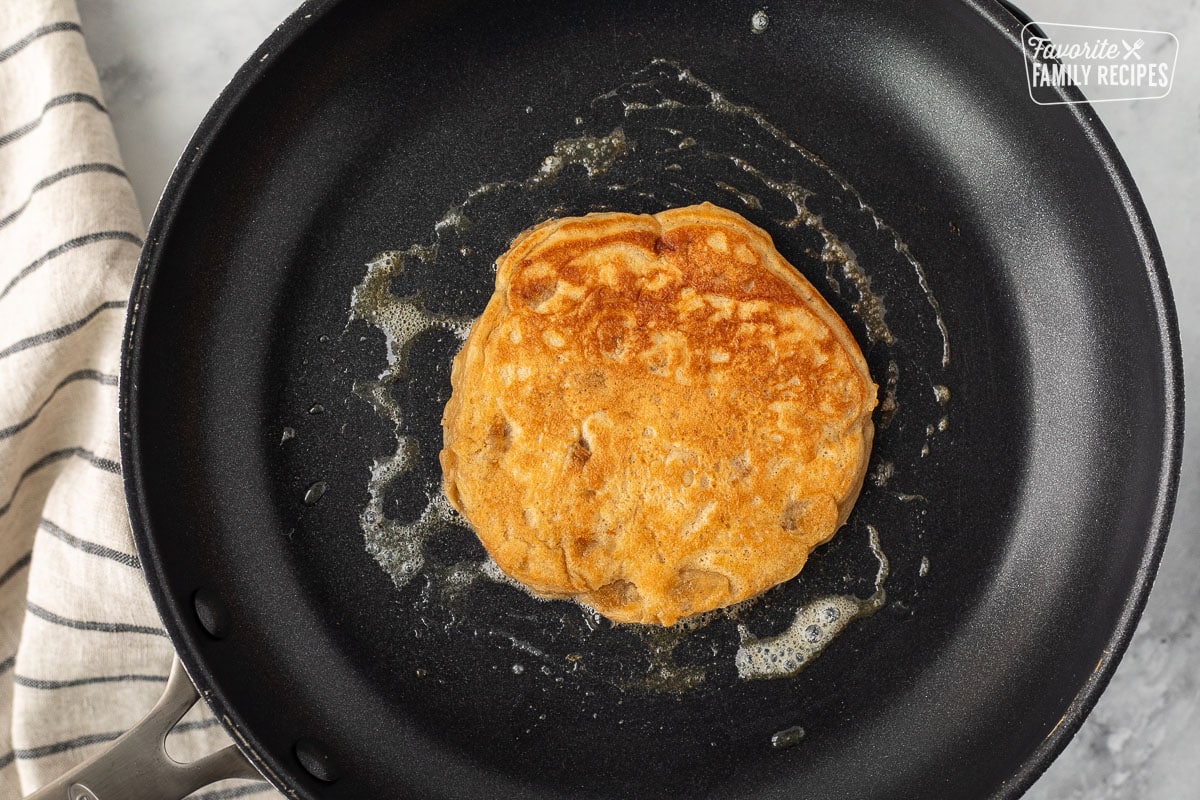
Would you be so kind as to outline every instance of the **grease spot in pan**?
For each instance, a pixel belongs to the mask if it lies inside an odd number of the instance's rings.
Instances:
[[[885,583],[889,573],[889,562],[881,548],[877,528],[867,524],[870,548],[878,563],[874,592],[864,600],[852,595],[831,595],[819,597],[807,602],[798,609],[791,624],[784,630],[774,635],[760,638],[752,636],[744,625],[739,625],[740,642],[735,659],[739,676],[745,679],[757,679],[787,677],[797,674],[810,663],[854,620],[873,614],[886,603]]]
[[[802,727],[797,725],[779,731],[773,734],[770,741],[773,748],[778,749],[783,749],[797,745],[805,738],[806,732]]]

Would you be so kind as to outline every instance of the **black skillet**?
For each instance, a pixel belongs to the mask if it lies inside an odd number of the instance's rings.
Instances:
[[[254,765],[281,788],[303,798],[438,797],[1015,798],[1065,746],[1109,679],[1134,629],[1164,543],[1175,492],[1182,431],[1181,366],[1175,320],[1161,254],[1130,176],[1089,105],[1035,106],[1026,88],[1017,19],[985,0],[734,2],[401,3],[348,0],[307,3],[266,42],[224,93],[181,159],[151,226],[132,299],[122,386],[123,457],[133,528],[152,593],[187,671]],[[396,451],[393,430],[352,392],[386,363],[379,331],[348,319],[350,292],[380,250],[438,242],[440,258],[412,264],[391,286],[441,314],[477,314],[489,294],[489,264],[515,233],[544,216],[613,206],[608,180],[634,211],[701,198],[739,209],[766,229],[850,322],[882,387],[897,362],[899,411],[880,425],[870,479],[851,522],[793,584],[772,594],[742,620],[752,635],[775,633],[806,598],[828,591],[870,595],[876,567],[865,540],[873,525],[891,564],[885,608],[852,624],[809,668],[789,680],[741,681],[730,665],[738,628],[725,619],[684,640],[668,658],[706,676],[696,687],[655,686],[652,647],[636,632],[588,622],[571,603],[538,604],[508,586],[479,580],[459,594],[440,591],[436,573],[481,558],[468,532],[450,525],[426,542],[427,574],[398,589],[366,550],[360,525],[371,463]],[[701,132],[709,152],[743,153],[815,186],[809,205],[852,246],[885,307],[894,343],[870,338],[845,274],[825,271],[811,227],[787,228],[767,201],[754,210],[727,187],[728,161],[688,160],[676,185],[645,165],[671,145],[672,113],[629,120],[640,140],[604,174],[567,166],[544,193],[518,191],[476,213],[471,229],[433,229],[476,186],[532,176],[557,141],[611,133],[613,89],[650,79],[663,92],[679,91],[678,64],[822,159],[860,198],[818,164],[754,139],[768,128],[673,117]],[[406,375],[393,386],[422,459],[384,498],[387,515],[411,520],[437,486],[438,419],[455,340],[433,331],[415,343]],[[898,241],[919,261],[950,339],[949,365],[931,303]],[[302,500],[317,481],[328,489],[314,505]],[[940,411],[933,386],[948,386],[952,400]]]

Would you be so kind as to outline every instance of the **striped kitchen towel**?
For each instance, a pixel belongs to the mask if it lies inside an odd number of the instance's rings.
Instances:
[[[74,0],[6,0],[0,3],[0,798],[18,798],[102,750],[150,709],[165,685],[173,651],[151,601],[131,539],[120,474],[117,419],[117,381],[126,302],[144,230],[85,45]],[[174,732],[167,746],[174,757],[187,761],[225,745],[229,739],[202,703]],[[230,782],[199,791],[196,797],[278,796],[262,782]]]

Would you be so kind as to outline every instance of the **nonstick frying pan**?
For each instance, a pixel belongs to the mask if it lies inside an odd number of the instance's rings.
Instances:
[[[1035,106],[1027,93],[1018,19],[999,4],[953,0],[830,2],[477,3],[309,2],[272,36],[226,90],[181,159],[152,223],[134,289],[121,383],[123,458],[133,528],[150,587],[187,672],[255,768],[287,793],[304,798],[1017,797],[1068,742],[1112,674],[1148,593],[1172,511],[1182,437],[1181,369],[1175,320],[1161,254],[1129,173],[1088,105]],[[645,211],[702,199],[737,209],[772,233],[783,254],[821,288],[858,336],[884,397],[870,475],[852,520],[796,579],[748,611],[672,640],[595,621],[572,603],[539,603],[498,581],[446,579],[483,558],[468,530],[443,523],[422,544],[420,575],[397,583],[368,549],[362,514],[372,502],[394,523],[413,522],[437,490],[436,454],[454,335],[436,324],[406,347],[384,390],[405,413],[399,432],[363,396],[388,363],[380,330],[350,315],[350,294],[382,251],[403,251],[388,292],[435,318],[477,315],[491,292],[489,265],[518,231],[546,216],[608,208]],[[870,596],[880,576],[870,537],[887,557],[886,605],[851,624],[799,675],[771,680],[740,679],[730,656],[746,639],[776,634],[815,596]],[[371,469],[397,452],[398,437],[418,454],[398,480],[376,486]],[[607,141],[601,163],[574,156]]]

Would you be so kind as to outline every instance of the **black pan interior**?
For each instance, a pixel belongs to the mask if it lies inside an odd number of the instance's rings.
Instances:
[[[241,73],[199,132],[163,198],[144,254],[123,384],[124,453],[136,537],[158,605],[192,676],[268,776],[303,797],[815,797],[819,798],[1012,797],[1024,790],[1073,733],[1114,667],[1149,587],[1173,497],[1180,431],[1178,345],[1160,254],[1125,169],[1087,107],[1035,107],[1027,96],[1014,19],[1001,8],[957,2],[808,2],[768,8],[766,30],[752,32],[755,3],[392,3],[351,0],[305,6]],[[413,263],[392,285],[440,314],[477,315],[491,290],[488,266],[515,233],[549,213],[579,213],[623,202],[637,212],[701,198],[738,209],[763,226],[849,321],[881,386],[896,362],[899,411],[878,435],[871,479],[849,524],[792,585],[772,594],[745,622],[758,635],[779,630],[801,599],[836,591],[870,595],[876,566],[865,540],[872,525],[891,564],[884,609],[851,625],[811,667],[790,680],[739,681],[727,657],[738,646],[735,624],[721,621],[679,644],[671,664],[705,670],[702,684],[673,692],[645,686],[655,668],[644,636],[587,621],[570,603],[538,604],[508,587],[480,580],[453,597],[424,579],[398,589],[366,550],[359,522],[372,462],[396,451],[395,433],[353,390],[386,365],[380,332],[348,317],[351,290],[380,251],[438,242],[439,259]],[[725,167],[686,162],[689,177],[674,185],[645,165],[679,138],[652,129],[698,126],[720,152],[750,154],[816,189],[810,206],[853,247],[885,307],[894,344],[871,335],[846,276],[829,283],[820,238],[765,201],[757,210],[720,185],[738,178]],[[435,458],[454,338],[432,332],[416,340],[407,375],[391,389],[412,412],[405,425],[423,453],[418,468],[387,495],[387,513],[408,520],[437,486]],[[681,66],[816,154],[862,198],[816,166],[773,151],[759,124],[708,127],[679,108],[641,118],[595,100],[610,90],[677,76]],[[461,231],[434,227],[475,186],[534,175],[557,141],[608,134],[623,123],[639,140],[599,181],[573,166],[543,191],[502,194]],[[449,527],[427,544],[431,569],[479,560],[470,532]],[[339,779],[317,781],[294,755],[299,739],[326,755]],[[919,261],[951,342],[947,365],[937,315],[897,240]],[[200,627],[194,597],[228,615],[218,639]],[[771,735],[799,725],[806,734],[795,747],[773,748]],[[314,505],[302,500],[315,482],[328,488]],[[952,400],[941,407],[933,387],[947,386]]]

